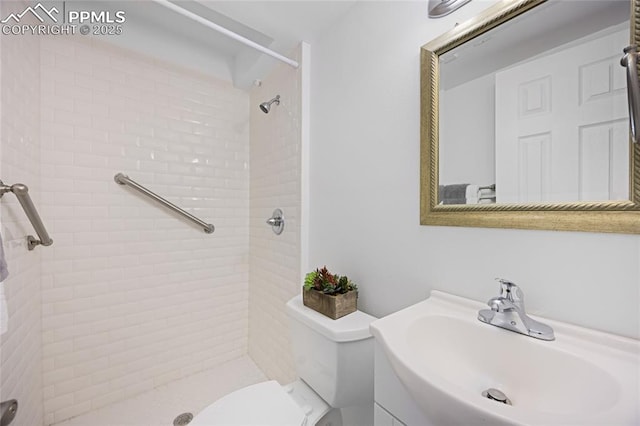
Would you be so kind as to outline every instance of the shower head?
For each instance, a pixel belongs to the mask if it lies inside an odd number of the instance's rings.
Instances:
[[[280,105],[280,95],[277,95],[276,97],[266,102],[261,103],[259,107],[265,114],[269,112],[272,103],[276,103],[276,105]]]

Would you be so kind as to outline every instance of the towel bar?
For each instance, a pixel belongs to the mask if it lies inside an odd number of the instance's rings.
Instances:
[[[53,241],[49,235],[45,227],[31,198],[28,193],[29,189],[26,185],[20,183],[9,186],[0,181],[0,198],[8,192],[14,193],[37,234],[40,239],[38,240],[31,235],[27,235],[27,244],[28,250],[32,250],[38,245],[49,246],[53,244]]]

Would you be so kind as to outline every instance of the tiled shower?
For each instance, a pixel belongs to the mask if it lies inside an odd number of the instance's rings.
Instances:
[[[0,222],[11,275],[3,284],[9,312],[9,331],[1,336],[0,400],[19,399],[18,425],[53,424],[248,355],[270,377],[286,382],[294,377],[283,308],[284,302],[299,291],[300,263],[300,233],[301,71],[281,65],[251,91],[239,90],[229,83],[190,69],[187,64],[165,62],[96,40],[73,37],[1,37],[0,91],[2,114],[0,133],[0,178],[6,183],[26,183],[55,244],[27,251],[25,236],[34,232],[14,197],[2,197]],[[113,181],[119,171],[217,227],[211,236]],[[278,238],[264,222],[277,206],[285,211],[286,231]],[[279,93],[282,103],[265,116],[256,106]],[[2,14],[23,6],[2,2]]]

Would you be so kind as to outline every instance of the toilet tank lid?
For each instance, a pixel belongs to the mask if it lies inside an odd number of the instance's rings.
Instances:
[[[344,342],[361,340],[372,337],[368,326],[377,318],[360,311],[354,312],[336,320],[329,318],[303,305],[302,295],[298,295],[287,302],[286,307],[288,315],[311,328],[317,331],[329,339],[336,342]]]

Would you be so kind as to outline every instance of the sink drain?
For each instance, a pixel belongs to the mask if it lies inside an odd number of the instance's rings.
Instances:
[[[489,399],[505,404],[509,405],[513,405],[512,404],[511,402],[503,392],[497,389],[493,388],[490,388],[482,392],[482,396]]]
[[[185,426],[190,423],[193,419],[193,415],[194,414],[186,412],[188,413],[183,413],[179,415],[174,419],[173,424],[175,426]]]

